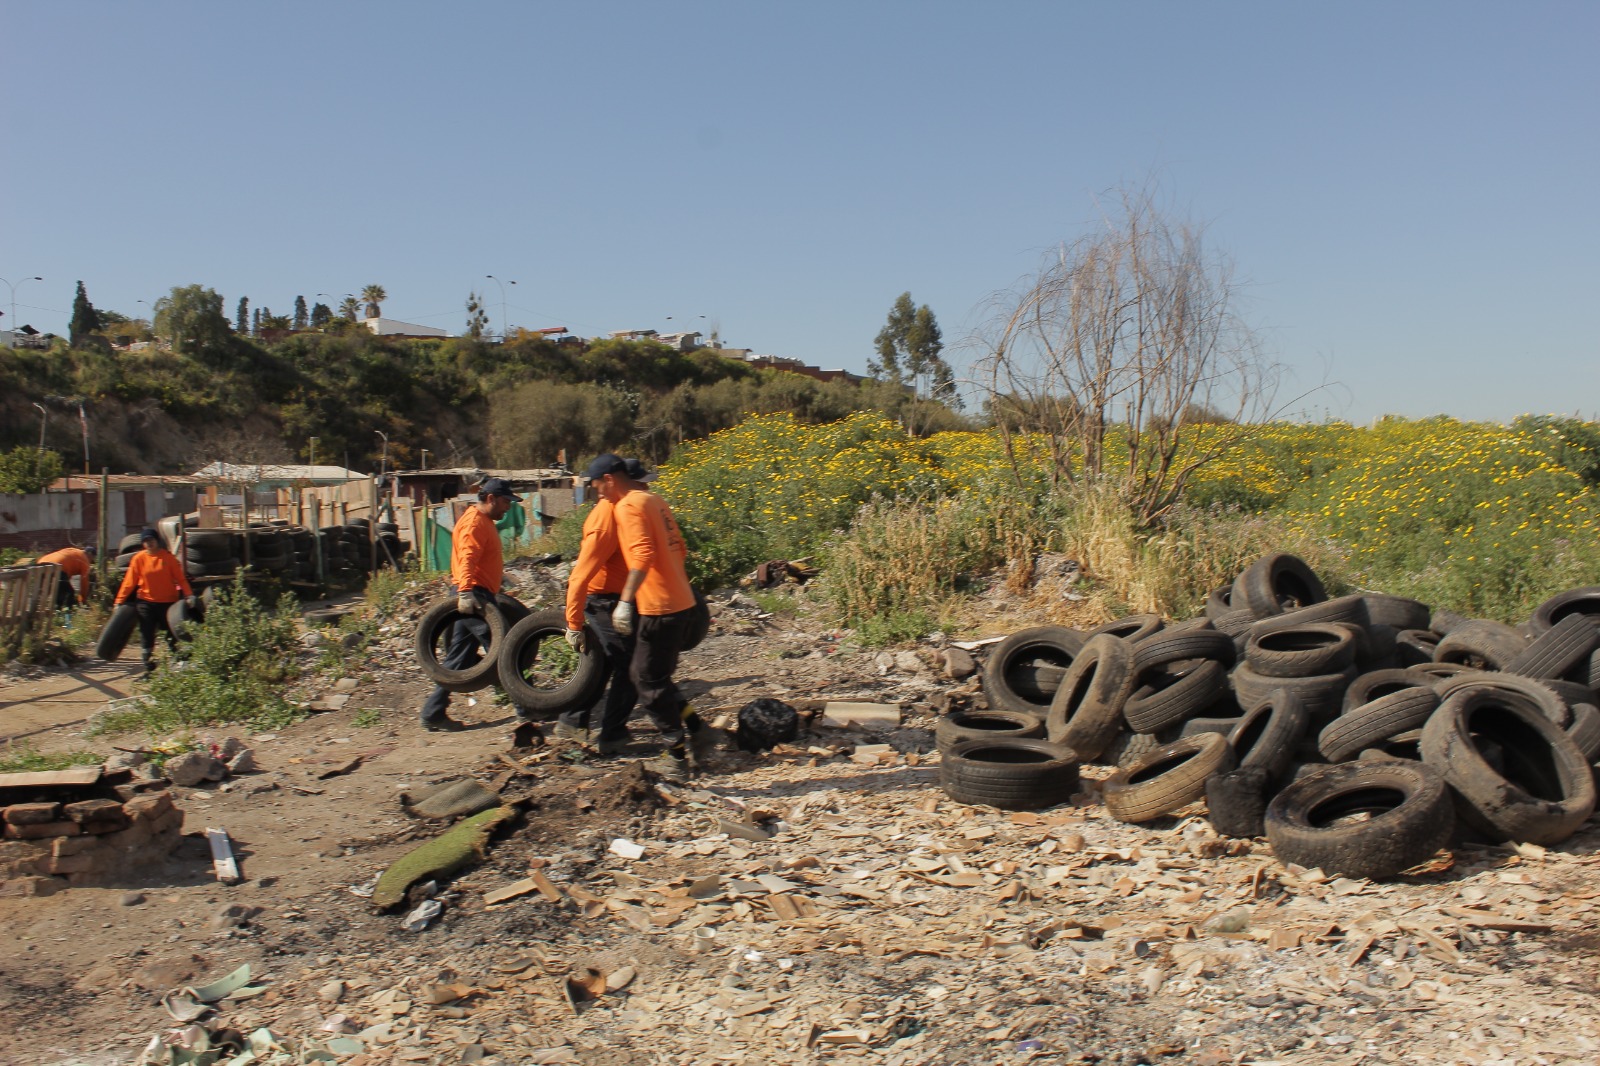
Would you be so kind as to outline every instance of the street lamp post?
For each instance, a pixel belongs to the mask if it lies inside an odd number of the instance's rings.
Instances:
[[[38,455],[34,457],[34,475],[38,478],[38,473],[45,463],[45,425],[50,419],[50,411],[46,411],[44,403],[35,403],[34,407],[38,407]]]
[[[429,453],[429,449],[423,448],[421,450],[421,461],[420,470],[427,470],[427,461]]]
[[[14,284],[1,277],[0,280],[5,282],[10,290],[10,297],[12,321],[10,325],[13,333],[18,331],[15,294],[17,289],[28,280],[45,280],[39,276],[29,276],[21,279]]]
[[[496,280],[500,287],[500,291],[502,298],[502,341],[506,339],[507,329],[506,298],[505,283],[501,279],[491,274],[485,275],[485,277],[492,280]],[[514,279],[507,282],[512,285],[518,284]]]

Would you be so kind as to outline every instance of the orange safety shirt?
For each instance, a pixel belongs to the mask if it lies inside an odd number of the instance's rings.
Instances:
[[[115,603],[122,604],[133,598],[153,603],[171,603],[193,594],[191,586],[178,561],[170,551],[163,548],[153,552],[143,549],[133,556],[126,574],[115,598]]]
[[[478,587],[496,595],[500,592],[503,578],[503,555],[501,538],[493,520],[473,506],[457,519],[452,534],[451,572],[453,583],[461,590]]]
[[[62,569],[64,578],[76,577],[80,579],[78,590],[78,598],[80,603],[86,602],[91,564],[87,554],[80,548],[68,547],[42,556],[38,561],[42,563],[53,563]]]
[[[602,499],[594,507],[584,521],[580,551],[569,578],[566,599],[566,626],[573,630],[582,630],[585,598],[591,594],[619,594],[625,585],[628,567],[621,554],[613,505],[610,501]]]
[[[648,491],[632,490],[622,497],[614,506],[621,552],[628,569],[646,571],[636,595],[636,608],[639,615],[660,616],[687,610],[695,605],[694,594],[685,571],[686,543],[666,501]]]

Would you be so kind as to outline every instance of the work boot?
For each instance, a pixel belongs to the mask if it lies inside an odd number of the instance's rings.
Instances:
[[[690,773],[688,761],[682,752],[670,749],[664,751],[654,758],[644,762],[644,768],[669,783],[688,784]]]
[[[432,720],[427,720],[422,723],[425,729],[430,732],[459,732],[469,728],[463,723],[446,715]]]
[[[633,738],[629,734],[619,738],[610,739],[602,738],[597,742],[596,747],[598,754],[605,756],[620,754],[629,746]]]
[[[588,746],[590,734],[588,729],[579,729],[558,720],[554,725],[552,733],[555,739],[565,741],[582,746]]]

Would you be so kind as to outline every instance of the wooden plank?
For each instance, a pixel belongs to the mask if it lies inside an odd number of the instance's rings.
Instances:
[[[0,774],[0,788],[75,787],[92,785],[99,781],[102,771],[101,766],[86,766],[54,771],[30,772]]]

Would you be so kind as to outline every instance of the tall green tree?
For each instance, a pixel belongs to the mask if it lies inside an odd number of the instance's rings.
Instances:
[[[154,330],[157,335],[168,338],[174,350],[182,354],[216,354],[220,357],[227,355],[231,333],[223,308],[223,298],[215,290],[198,285],[182,287],[174,287],[168,295],[158,300],[155,306]]]
[[[869,361],[869,371],[875,377],[898,384],[910,382],[921,395],[948,401],[955,398],[953,375],[942,355],[942,332],[932,311],[926,304],[917,307],[908,291],[897,298],[889,313],[885,325],[875,338],[876,358]]]
[[[255,308],[252,314],[250,333],[251,337],[259,335],[262,315],[262,308]]]
[[[303,330],[307,328],[309,323],[309,315],[306,301],[303,295],[297,295],[294,305],[293,326],[294,330]]]
[[[353,296],[346,296],[342,301],[339,308],[339,312],[341,316],[352,322],[356,321],[361,308],[359,300]]]
[[[311,307],[309,319],[309,324],[312,329],[320,329],[328,324],[333,317],[333,312],[329,306],[319,301]]]
[[[250,332],[249,302],[248,297],[243,296],[239,299],[236,310],[235,332],[241,335],[246,335]]]
[[[69,327],[69,338],[72,345],[77,346],[82,339],[98,331],[103,325],[100,317],[88,299],[84,283],[80,280],[77,284]]]
[[[381,318],[381,302],[387,298],[386,290],[380,285],[370,283],[362,290],[361,299],[366,303],[366,318]]]

